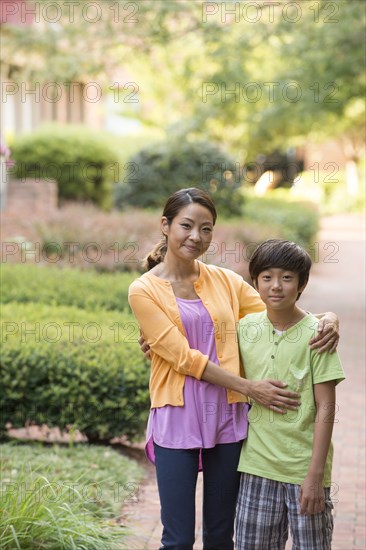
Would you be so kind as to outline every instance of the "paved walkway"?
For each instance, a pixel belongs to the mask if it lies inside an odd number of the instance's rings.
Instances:
[[[357,216],[339,216],[324,219],[316,248],[320,255],[314,266],[311,280],[301,301],[302,306],[314,312],[332,310],[338,313],[341,323],[341,340],[339,351],[348,379],[339,386],[337,399],[338,403],[337,421],[334,432],[334,444],[335,448],[333,501],[335,501],[335,530],[333,540],[333,550],[366,550],[365,517],[365,227],[364,220]],[[139,493],[138,501],[124,509],[124,523],[131,529],[132,535],[126,538],[123,548],[130,550],[158,550],[160,541],[161,527],[159,516],[159,503],[153,467],[147,466],[147,478]],[[202,549],[200,516],[202,492],[201,475],[197,493],[197,539],[194,549]]]

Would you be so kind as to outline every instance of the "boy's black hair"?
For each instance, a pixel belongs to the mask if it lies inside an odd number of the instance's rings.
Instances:
[[[295,243],[290,241],[277,239],[270,239],[258,246],[252,256],[249,263],[249,272],[253,281],[257,286],[257,280],[260,273],[268,269],[275,268],[279,268],[295,272],[299,277],[299,288],[308,282],[310,270],[312,263],[310,255],[301,247]]]

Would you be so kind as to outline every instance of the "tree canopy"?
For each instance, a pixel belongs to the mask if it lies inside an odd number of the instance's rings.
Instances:
[[[87,2],[62,1],[58,10],[43,0],[39,4],[39,22],[26,26],[4,25],[2,56],[8,67],[8,75],[13,79],[68,81],[96,79],[112,92],[116,74],[126,74],[138,92],[138,107],[125,101],[122,106],[125,115],[139,118],[144,124],[164,128],[167,133],[192,139],[209,139],[223,144],[241,160],[253,160],[256,154],[298,145],[308,136],[317,139],[341,136],[347,141],[349,153],[357,159],[363,144],[365,65],[365,6],[363,2],[343,0],[305,2],[269,1],[247,2],[209,2],[178,0],[150,0]]]

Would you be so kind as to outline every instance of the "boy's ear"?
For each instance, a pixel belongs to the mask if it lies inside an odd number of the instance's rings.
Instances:
[[[298,293],[296,301],[299,300],[300,297],[305,288],[306,288],[308,281],[306,282],[302,285],[298,287]]]
[[[257,278],[256,279],[252,279],[252,282],[254,287],[258,292]]]
[[[308,281],[306,282],[301,286],[298,287],[298,292],[301,293],[303,292],[306,287],[308,283]]]

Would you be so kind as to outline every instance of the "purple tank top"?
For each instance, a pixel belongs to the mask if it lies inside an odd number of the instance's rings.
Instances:
[[[248,407],[246,403],[228,404],[226,389],[186,375],[183,394],[184,398],[184,406],[167,405],[163,407],[151,409],[147,429],[145,450],[148,458],[151,462],[155,462],[153,442],[163,447],[176,449],[211,448],[217,444],[237,442],[246,438],[248,426],[247,415]],[[213,362],[219,366],[216,349],[213,324],[208,312],[200,299],[188,300],[176,297],[177,303],[190,347],[199,350]]]

